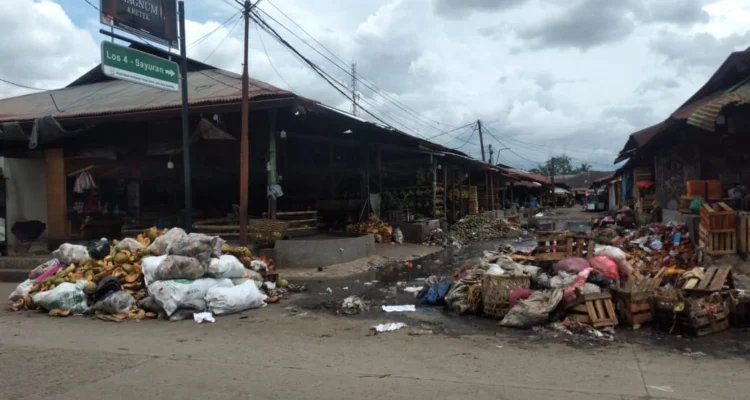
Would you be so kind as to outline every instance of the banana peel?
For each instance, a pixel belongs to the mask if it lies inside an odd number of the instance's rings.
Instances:
[[[48,312],[49,317],[50,316],[57,317],[66,317],[70,315],[71,315],[71,310],[53,309]]]

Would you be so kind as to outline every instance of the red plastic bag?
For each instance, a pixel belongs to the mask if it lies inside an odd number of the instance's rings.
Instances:
[[[591,268],[589,261],[583,258],[577,257],[570,257],[560,261],[555,264],[554,268],[555,272],[564,271],[570,273],[577,274],[588,268]]]
[[[618,265],[615,261],[608,257],[604,256],[596,256],[590,259],[590,264],[592,268],[600,273],[605,277],[609,279],[619,279]]]
[[[519,300],[524,300],[528,298],[532,295],[534,291],[530,289],[516,287],[511,290],[510,297],[509,302],[510,300],[510,308],[514,307]]]

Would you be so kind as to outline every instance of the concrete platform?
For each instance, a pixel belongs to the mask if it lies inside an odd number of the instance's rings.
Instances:
[[[395,261],[410,261],[443,251],[444,249],[438,246],[429,246],[405,243],[403,244],[375,244],[375,252],[370,256],[344,263],[327,265],[323,267],[321,272],[316,268],[307,268],[303,269],[285,268],[283,264],[278,263],[277,268],[282,277],[286,279],[338,279],[367,272],[376,266],[386,264]]]
[[[52,256],[47,255],[43,256],[16,256],[0,257],[0,282],[19,282],[27,279],[29,272],[38,266],[50,260]]]

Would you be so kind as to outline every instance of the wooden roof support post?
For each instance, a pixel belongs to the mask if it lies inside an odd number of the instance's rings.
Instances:
[[[267,178],[269,187],[278,183],[277,164],[276,135],[276,125],[277,109],[269,109],[269,147],[268,166],[267,170],[268,174]],[[273,196],[268,196],[268,216],[272,219],[276,219],[277,200]]]

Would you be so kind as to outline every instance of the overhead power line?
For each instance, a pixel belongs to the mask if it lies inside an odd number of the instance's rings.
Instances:
[[[279,8],[269,0],[268,3],[270,4],[322,48],[339,62],[336,62],[306,41],[290,29],[285,26],[272,16],[260,8],[256,9],[287,31],[339,69],[351,79],[355,79],[366,87],[397,108],[411,118],[415,119],[418,122],[439,132],[444,130],[424,121],[429,121],[452,128],[450,125],[443,124],[418,113],[394,99],[394,98],[381,89],[377,88],[375,84],[358,74],[354,77],[348,67],[348,64],[321,43]]]
[[[268,33],[280,43],[291,51],[296,55],[315,72],[325,80],[330,85],[342,95],[350,101],[352,100],[347,93],[334,83],[335,79],[328,74],[314,63],[308,59],[282,37],[271,27],[267,24],[259,14],[252,12],[250,18],[252,19],[257,23]],[[361,109],[374,118],[385,125],[394,129],[392,126],[376,115],[364,107],[360,107]],[[340,82],[339,85],[343,86]]]
[[[227,33],[225,36],[209,54],[203,61],[205,64],[208,60],[221,46],[231,35],[238,25],[240,25],[243,21],[242,19],[238,19],[237,21]]]
[[[191,42],[187,45],[187,49],[190,49],[206,39],[215,33],[222,28],[228,25],[231,21],[233,19],[237,17],[242,13],[239,11],[234,14],[214,29],[206,34],[195,40]]]
[[[275,66],[268,52],[265,44],[258,28],[259,24],[255,24],[256,32],[261,43],[265,54],[268,61],[272,68],[276,74],[287,87],[287,88],[293,92],[297,92],[292,87],[283,77],[279,72]]]

